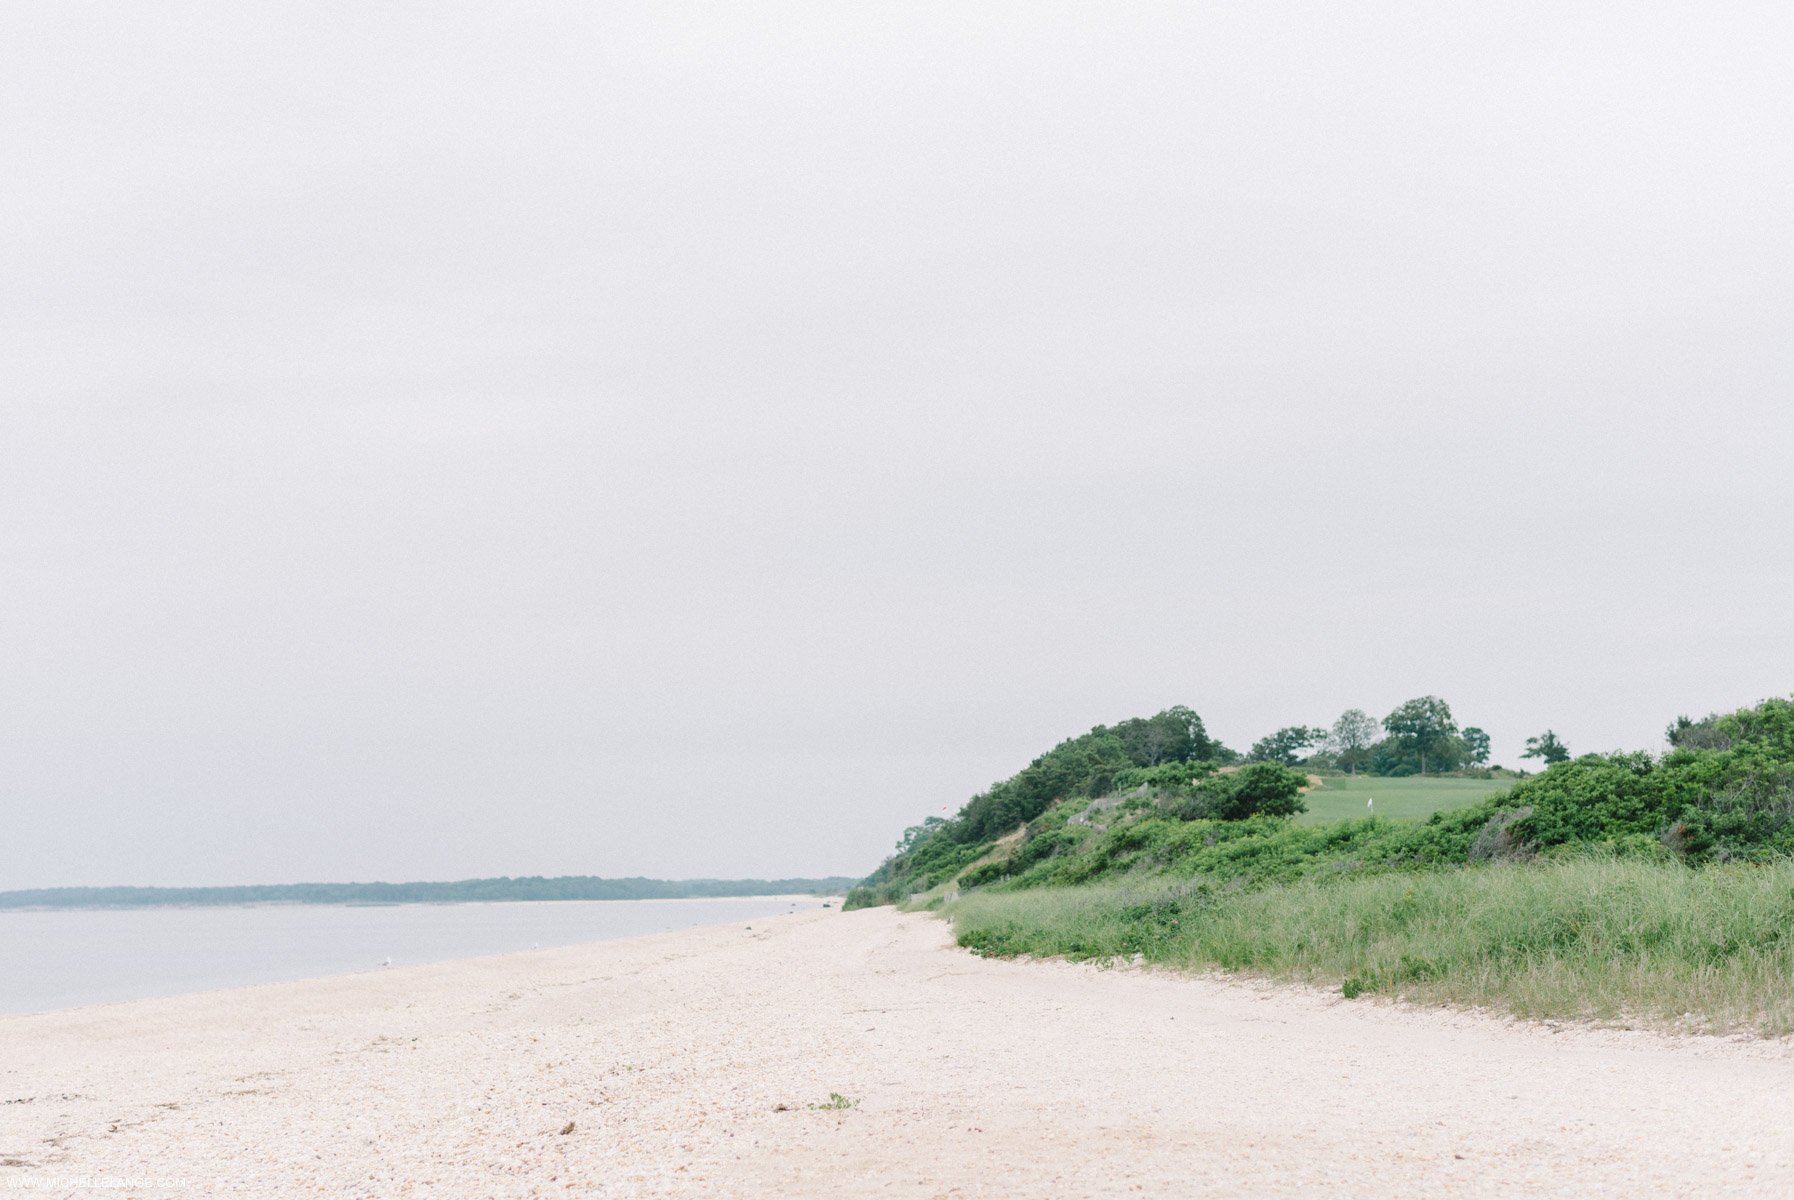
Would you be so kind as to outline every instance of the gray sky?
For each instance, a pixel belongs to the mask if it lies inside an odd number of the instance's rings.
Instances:
[[[1549,725],[1578,750],[1659,745],[1668,719],[1794,691],[1794,11],[1785,4],[744,3],[380,5],[8,4],[0,58],[0,564],[0,887],[536,874],[767,875],[867,871],[900,833],[1089,726],[1188,702],[1230,743],[1431,692],[1492,733],[1498,762]]]

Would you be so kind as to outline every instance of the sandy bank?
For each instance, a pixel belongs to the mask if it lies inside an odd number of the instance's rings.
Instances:
[[[1342,1195],[1794,1194],[1794,1057],[1785,1045],[1523,1027],[1470,1015],[1414,1012],[1292,991],[1074,966],[983,961],[951,948],[944,925],[925,916],[827,910],[631,940],[0,1020],[0,1182],[39,1195],[833,1196]],[[109,1176],[148,1179],[151,1185],[83,1190]],[[857,1102],[848,1110],[814,1109],[834,1092]]]

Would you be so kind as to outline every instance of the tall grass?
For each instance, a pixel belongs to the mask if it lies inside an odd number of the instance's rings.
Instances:
[[[1146,961],[1184,968],[1218,967],[1342,989],[1349,997],[1370,991],[1420,1002],[1486,1006],[1530,1018],[1562,1018],[1782,1034],[1794,1031],[1794,862],[1694,869],[1670,863],[1604,857],[1300,882],[1250,891],[1163,878],[1080,887],[966,894],[947,907],[960,943],[980,953],[1112,959],[1142,955]]]

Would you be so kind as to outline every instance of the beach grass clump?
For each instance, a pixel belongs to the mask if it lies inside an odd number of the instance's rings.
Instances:
[[[1545,861],[1333,878],[1254,888],[1158,877],[1083,886],[965,893],[946,907],[961,944],[981,954],[1054,956],[1108,962],[1136,959],[1184,969],[1219,968],[1323,986],[1344,993],[1493,1008],[1523,1017],[1784,1034],[1794,1031],[1794,861],[1689,867],[1678,862],[1612,855],[1591,855]]]

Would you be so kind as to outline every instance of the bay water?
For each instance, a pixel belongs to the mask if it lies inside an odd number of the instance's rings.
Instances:
[[[598,901],[537,901],[369,906],[292,905],[0,911],[0,1013],[28,1012],[338,974],[396,966],[523,951],[768,917],[820,905],[820,898],[764,898]]]

